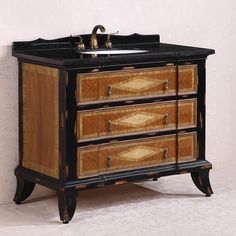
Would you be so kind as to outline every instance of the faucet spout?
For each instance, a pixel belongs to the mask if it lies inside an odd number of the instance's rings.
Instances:
[[[105,32],[106,30],[104,26],[100,25],[96,25],[93,29],[91,37],[91,48],[94,49],[98,48],[97,36],[97,32],[98,28],[101,32]]]

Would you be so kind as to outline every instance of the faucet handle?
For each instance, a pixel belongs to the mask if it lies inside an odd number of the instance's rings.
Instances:
[[[83,42],[82,36],[79,35],[75,37],[79,37],[80,41],[79,39],[79,42],[77,42],[78,44],[77,43],[77,48],[81,50],[85,49],[85,46]]]
[[[108,34],[107,36],[107,40],[105,44],[105,47],[108,48],[112,48],[112,43],[110,39],[110,36],[113,35],[120,33],[119,32],[118,30],[117,32]]]

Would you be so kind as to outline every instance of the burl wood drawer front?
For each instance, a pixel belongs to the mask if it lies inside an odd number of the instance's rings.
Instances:
[[[109,108],[83,112],[77,112],[77,139],[80,140],[101,137],[116,135],[121,135],[140,132],[164,130],[170,130],[176,128],[176,102],[174,101],[168,102],[147,104],[128,106],[121,108]],[[179,107],[178,111],[179,115],[178,122],[179,120],[179,127],[196,127],[196,99],[191,99],[189,100],[185,100],[179,101]]]
[[[176,161],[176,135],[171,135],[169,136],[159,137],[144,139],[137,141],[126,141],[114,144],[107,144],[85,149],[78,149],[77,162],[78,177],[79,177],[118,170],[123,170],[135,168],[175,163]],[[184,162],[193,161],[197,159],[196,143],[197,141],[196,133],[192,133],[188,134],[180,135],[178,139],[179,146],[178,151],[179,162]]]
[[[77,103],[83,103],[95,101],[100,101],[130,98],[138,97],[155,96],[172,95],[176,93],[176,66],[164,66],[166,67],[143,69],[138,69],[110,72],[100,72],[84,74],[79,74],[77,77]],[[179,94],[197,93],[197,65],[187,65],[185,66],[179,66]]]

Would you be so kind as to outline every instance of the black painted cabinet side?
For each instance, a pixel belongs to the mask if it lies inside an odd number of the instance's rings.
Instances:
[[[205,115],[206,109],[206,72],[205,65],[206,67],[206,62],[207,61],[203,60],[199,62],[198,63],[198,93],[197,97],[198,101],[197,106],[197,127],[198,133],[197,131],[198,151],[198,159],[201,160],[205,160],[205,142],[206,136],[205,138],[206,130],[205,132],[206,126],[206,113]]]

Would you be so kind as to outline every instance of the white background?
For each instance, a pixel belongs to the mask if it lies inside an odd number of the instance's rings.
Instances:
[[[76,34],[90,33],[94,25],[103,24],[109,33],[120,30],[120,34],[129,34],[136,33],[147,34],[160,33],[162,42],[164,42],[212,48],[216,50],[216,54],[207,59],[207,159],[213,162],[214,168],[220,168],[222,162],[235,162],[236,144],[236,137],[235,133],[236,127],[236,80],[235,76],[236,62],[235,54],[236,30],[235,24],[236,20],[236,0],[219,1],[215,0],[159,0],[112,0],[33,0],[0,0],[0,203],[11,202],[15,191],[15,184],[14,169],[17,165],[18,155],[18,122],[17,99],[18,93],[17,88],[18,84],[17,77],[17,60],[11,56],[11,42],[22,40],[33,40],[39,38],[51,39]],[[34,193],[34,197],[50,193],[39,187]],[[227,173],[227,169],[222,171]]]

